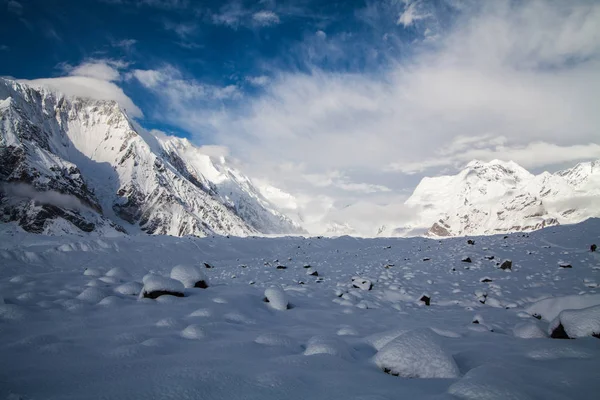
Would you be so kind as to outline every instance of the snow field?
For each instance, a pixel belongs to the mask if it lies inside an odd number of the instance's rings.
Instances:
[[[103,239],[104,246],[96,246],[93,239],[66,237],[7,236],[1,243],[0,293],[5,302],[0,305],[0,358],[11,362],[0,366],[0,398],[51,399],[147,399],[151,398],[210,399],[236,398],[259,399],[507,399],[595,399],[600,389],[597,373],[600,368],[600,342],[593,336],[598,316],[597,289],[586,285],[585,278],[598,282],[600,259],[588,250],[591,238],[600,234],[600,220],[550,229],[521,236],[477,237],[471,246],[462,238],[443,240],[412,239],[218,238],[123,237]],[[214,268],[199,268],[211,286],[205,289],[189,287],[172,274],[178,265],[201,266],[208,261]],[[560,340],[547,337],[556,317],[574,340]],[[179,290],[185,297],[138,298],[139,292]],[[501,271],[495,263],[506,258],[513,261],[512,272]],[[371,291],[354,286],[353,277],[370,280]],[[556,264],[568,252],[571,269],[557,269]],[[319,277],[306,276],[306,263],[319,272]],[[432,299],[429,307],[419,300],[425,292]],[[285,260],[286,270],[279,270],[273,260]],[[185,267],[183,277],[197,276]],[[60,246],[70,247],[71,251],[55,251]],[[466,253],[473,262],[460,261]],[[23,258],[25,251],[37,256]]]

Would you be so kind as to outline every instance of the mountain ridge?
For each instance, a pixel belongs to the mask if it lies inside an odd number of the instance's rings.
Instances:
[[[580,163],[571,168],[554,173],[544,172],[538,175],[532,174],[513,161],[493,160],[489,162],[473,160],[455,175],[423,178],[405,204],[419,210],[419,217],[410,223],[409,233],[421,230],[428,236],[457,236],[491,234],[538,230],[548,226],[581,222],[587,218],[600,216],[600,207],[594,205],[587,200],[593,199],[600,200],[600,160]],[[407,227],[394,228],[401,230],[406,236]],[[384,234],[394,233],[387,229]],[[586,203],[584,208],[580,203]]]
[[[175,151],[173,143],[183,143],[178,139],[160,139],[145,130],[127,116],[126,112],[114,101],[68,97],[54,90],[33,87],[12,80],[0,79],[0,156],[0,180],[5,183],[31,185],[37,192],[52,191],[72,196],[90,207],[86,210],[74,210],[54,204],[47,204],[15,198],[6,189],[0,198],[1,217],[4,222],[17,222],[23,229],[40,233],[68,233],[71,227],[64,223],[67,214],[76,232],[81,229],[73,220],[81,221],[80,225],[102,234],[115,230],[156,234],[208,236],[213,234],[246,236],[262,233],[303,233],[302,228],[280,213],[253,186],[251,180],[232,167],[222,166],[223,178],[217,185],[202,173],[213,165],[210,157],[206,156],[204,168],[193,168],[193,159]],[[235,200],[223,191],[235,192]],[[195,148],[188,142],[186,146],[190,149]]]

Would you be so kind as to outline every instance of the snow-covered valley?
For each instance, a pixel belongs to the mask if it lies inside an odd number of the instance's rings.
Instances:
[[[5,223],[0,234],[0,398],[15,399],[378,399],[596,399],[600,389],[600,341],[591,335],[600,333],[600,253],[589,250],[592,243],[600,244],[600,220],[592,219],[579,224],[551,227],[536,232],[439,240],[420,238],[405,239],[212,237],[204,238],[136,235],[115,237],[45,236],[26,233]],[[139,298],[138,293],[159,290],[180,291],[185,297]],[[556,339],[558,324],[574,340]],[[209,288],[188,287],[202,277]]]

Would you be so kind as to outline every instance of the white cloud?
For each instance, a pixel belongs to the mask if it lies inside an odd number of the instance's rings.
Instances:
[[[180,23],[166,22],[164,26],[166,30],[174,32],[178,36],[182,39],[186,39],[193,35],[197,32],[199,25],[193,22],[189,23]]]
[[[162,96],[158,99],[171,104],[171,109],[184,111],[188,109],[185,105],[194,106],[190,101],[214,100],[223,100],[236,98],[242,95],[238,87],[234,85],[221,86],[206,84],[200,82],[194,79],[184,77],[180,70],[168,65],[158,70],[142,70],[136,69],[131,72],[131,76],[138,80],[145,88],[155,91]]]
[[[120,75],[119,70],[103,60],[98,61],[91,61],[85,62],[77,66],[68,69],[69,75],[74,76],[88,77],[106,81],[116,81],[120,79]]]
[[[264,75],[259,75],[261,76],[249,76],[245,78],[247,82],[248,82],[252,85],[257,86],[265,86],[270,82],[270,78],[269,77]]]
[[[64,65],[63,69],[70,75],[56,78],[47,78],[22,81],[34,86],[44,86],[63,93],[69,96],[76,96],[101,100],[112,100],[117,101],[132,117],[143,117],[143,113],[123,91],[115,82],[120,81],[120,74],[119,69],[126,67],[125,63],[113,60],[89,60],[77,66]]]
[[[398,19],[397,24],[401,24],[405,27],[411,26],[416,21],[430,17],[432,15],[428,13],[421,10],[422,4],[421,0],[411,1],[409,0],[405,5],[405,9]]]
[[[216,25],[221,25],[236,29],[240,27],[252,28],[255,27],[266,27],[280,24],[280,19],[279,14],[272,10],[256,10],[256,7],[246,8],[241,1],[231,1],[222,6],[219,11],[211,14],[211,22]],[[292,7],[286,10],[289,12],[295,11]]]
[[[254,13],[252,16],[253,20],[260,26],[267,26],[276,25],[280,23],[279,16],[275,13],[271,11],[264,10]]]
[[[121,39],[123,40],[116,41],[111,44],[115,47],[118,47],[127,50],[129,50],[134,47],[137,42],[137,40],[133,39]]]

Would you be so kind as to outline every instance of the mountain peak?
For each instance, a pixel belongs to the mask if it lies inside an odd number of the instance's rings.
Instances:
[[[0,197],[0,220],[17,222],[22,228],[38,232],[54,232],[54,227],[70,228],[80,233],[81,227],[93,231],[100,225],[121,225],[131,232],[141,231],[152,234],[193,235],[229,234],[242,236],[261,233],[301,233],[302,229],[279,212],[242,173],[222,163],[215,163],[187,140],[182,138],[158,138],[142,129],[116,101],[65,95],[57,90],[4,79],[0,84],[0,101],[10,98],[8,107],[0,108],[0,117],[8,122],[0,125],[0,142],[11,144],[0,149],[0,181],[31,186],[33,192],[56,192],[90,206],[91,211],[84,214],[63,204],[46,205],[7,196]],[[13,101],[19,111],[11,112]],[[53,196],[35,194],[36,198]]]

